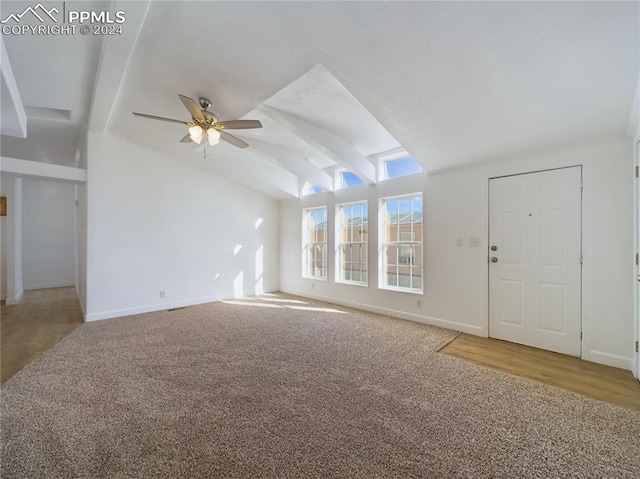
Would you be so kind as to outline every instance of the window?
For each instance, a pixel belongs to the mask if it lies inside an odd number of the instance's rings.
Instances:
[[[412,157],[408,155],[403,156],[390,159],[385,159],[381,161],[382,175],[381,179],[385,180],[414,174],[422,172],[422,168],[418,162]]]
[[[337,205],[336,238],[336,281],[364,285],[368,284],[368,207],[366,202]]]
[[[422,280],[423,276],[422,255],[423,223],[421,194],[402,197],[388,198],[381,200],[381,224],[380,228],[381,250],[381,272],[380,285],[384,288],[395,289],[414,292],[422,292]]]
[[[327,279],[327,207],[322,207],[304,210],[303,227],[303,276],[310,278],[323,279]]]
[[[336,188],[347,188],[351,187],[366,184],[363,180],[355,174],[345,169],[340,169],[336,171]]]
[[[324,191],[323,189],[319,187],[308,182],[306,182],[303,187],[302,190],[302,195],[307,196],[305,195],[309,195],[323,193]]]

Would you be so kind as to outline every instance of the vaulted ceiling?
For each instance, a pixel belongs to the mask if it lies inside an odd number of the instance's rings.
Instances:
[[[1,155],[73,166],[84,129],[119,136],[168,157],[227,176],[278,198],[297,194],[304,180],[330,189],[330,168],[342,165],[371,181],[370,155],[403,146],[428,172],[568,143],[626,134],[640,70],[640,2],[627,2],[167,2],[65,2],[64,9],[125,11],[122,36],[56,36],[2,35],[28,119],[26,139],[2,136]],[[190,119],[176,94],[210,98],[219,119],[254,118],[263,121],[264,129],[234,132],[252,146],[243,150],[224,143],[204,150],[178,142],[187,131],[181,126],[131,116],[133,111],[186,120]],[[1,2],[0,17],[24,10],[25,2]]]

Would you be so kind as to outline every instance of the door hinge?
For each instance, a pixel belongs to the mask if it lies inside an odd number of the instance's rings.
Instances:
[[[637,341],[635,341],[635,352],[639,352],[639,342]]]
[[[580,260],[580,265],[582,268],[583,264],[583,258],[581,255]]]
[[[581,192],[583,192],[584,186],[584,184],[582,180],[581,182]]]
[[[635,166],[635,177],[638,178],[639,176],[639,166]]]
[[[635,264],[638,265],[640,264],[639,261],[639,255],[637,252],[635,255]]]
[[[581,330],[580,335],[580,339],[583,339],[583,333]]]

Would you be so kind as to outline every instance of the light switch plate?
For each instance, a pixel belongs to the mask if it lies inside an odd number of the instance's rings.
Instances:
[[[470,237],[469,240],[469,247],[480,247],[481,245],[481,238],[479,237]]]

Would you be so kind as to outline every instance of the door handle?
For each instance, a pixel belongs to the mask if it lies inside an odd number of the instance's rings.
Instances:
[[[493,263],[497,263],[498,262],[498,258],[496,257],[491,257],[490,261]]]

